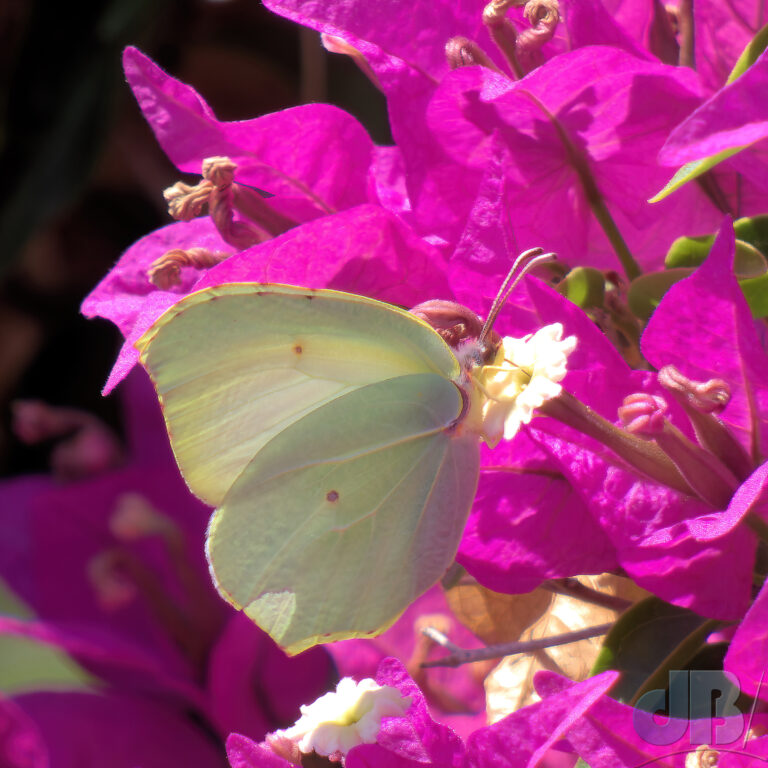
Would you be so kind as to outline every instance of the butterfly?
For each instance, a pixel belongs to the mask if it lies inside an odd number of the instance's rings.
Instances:
[[[414,600],[437,582],[454,560],[479,479],[479,439],[493,445],[498,440],[485,432],[484,410],[495,398],[474,375],[497,368],[490,364],[504,349],[492,326],[509,295],[528,270],[556,256],[533,247],[519,256],[503,283],[485,321],[455,302],[431,301],[409,311],[380,301],[340,291],[258,283],[223,284],[190,294],[164,313],[136,344],[157,391],[176,460],[191,491],[216,509],[207,531],[206,552],[214,583],[223,597],[245,613],[291,655],[323,642],[376,635],[387,629]]]
[[[189,295],[167,311],[137,343],[141,361],[155,384],[178,465],[191,491],[216,509],[208,529],[206,553],[218,592],[293,655],[317,643],[378,634],[392,624],[410,603],[434,584],[453,561],[476,490],[479,472],[479,437],[464,426],[469,404],[466,365],[426,320],[395,306],[348,293],[271,284],[243,283],[215,286]]]

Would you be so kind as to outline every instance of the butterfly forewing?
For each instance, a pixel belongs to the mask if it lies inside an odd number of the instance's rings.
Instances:
[[[256,284],[231,284],[210,288],[188,296],[164,314],[136,345],[157,389],[177,462],[192,491],[213,506],[219,505],[243,469],[268,441],[322,405],[371,383],[409,374],[432,373],[457,381],[460,367],[450,349],[431,328],[403,310],[369,299],[333,291],[312,291],[284,286]]]

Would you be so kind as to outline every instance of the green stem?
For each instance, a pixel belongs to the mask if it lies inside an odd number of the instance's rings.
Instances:
[[[692,489],[671,460],[655,443],[641,439],[609,422],[569,393],[563,389],[560,395],[544,403],[538,410],[542,414],[549,416],[597,440],[623,459],[632,467],[655,481],[688,495],[695,495]]]
[[[528,98],[540,108],[552,123],[568,155],[569,160],[578,177],[585,195],[593,214],[605,233],[628,278],[632,280],[641,274],[641,270],[631,253],[608,209],[589,166],[588,160],[572,141],[565,128],[560,122],[543,104],[538,98],[528,91],[522,91]]]

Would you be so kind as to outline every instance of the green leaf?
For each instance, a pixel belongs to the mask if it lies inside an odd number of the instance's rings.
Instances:
[[[648,319],[660,302],[667,290],[675,283],[691,275],[693,268],[680,268],[670,269],[649,273],[642,275],[631,282],[628,293],[628,304],[631,312],[637,317],[644,321]]]
[[[649,203],[659,202],[689,182],[702,175],[726,159],[742,151],[747,145],[733,147],[711,156],[685,164],[675,173],[667,184],[655,195],[648,200]]]
[[[754,318],[768,317],[768,260],[765,255],[768,251],[768,214],[747,218],[742,218],[733,223],[737,239],[734,270]],[[674,276],[664,277],[665,272],[646,274],[631,284],[629,294],[630,308],[640,318],[647,319],[655,308],[666,290],[681,277]],[[684,275],[679,270],[690,270],[700,265],[707,257],[714,239],[714,235],[680,237],[673,242],[665,258],[665,264],[668,272]]]
[[[749,306],[753,317],[758,318],[768,317],[768,274],[764,274],[758,277],[741,280],[740,284],[746,300]]]
[[[577,267],[569,272],[567,276],[558,284],[557,290],[572,302],[583,309],[591,307],[602,307],[604,302],[605,288],[605,278],[603,273],[596,269],[588,267]]]
[[[714,235],[705,235],[692,237],[686,236],[679,237],[673,242],[668,251],[664,261],[666,269],[683,268],[691,268],[699,266],[705,259],[709,252],[714,241]]]
[[[621,672],[621,677],[609,694],[624,703],[631,701],[648,680],[658,671],[660,665],[693,633],[704,625],[707,620],[688,610],[671,605],[655,597],[649,597],[628,609],[618,620],[606,637],[591,674],[595,675],[610,669]]]
[[[90,683],[91,677],[68,656],[55,648],[26,638],[3,634],[0,638],[0,691],[5,695],[38,689],[69,689],[85,687]],[[31,612],[0,580],[0,615],[9,615],[21,618],[31,618]]]
[[[693,237],[681,237],[675,240],[669,250],[665,259],[665,267],[669,269],[698,267],[704,261],[710,250],[714,239],[713,235]],[[737,238],[735,252],[734,271],[738,278],[758,277],[768,270],[768,262],[762,252],[754,244]]]
[[[747,217],[739,219],[734,222],[734,230],[737,239],[743,241],[752,245],[764,254],[768,254],[768,215],[759,215],[752,217]]]
[[[751,67],[768,46],[768,25],[766,25],[757,32],[755,36],[746,47],[740,56],[733,68],[726,81],[726,85],[733,82]]]
[[[700,176],[726,159],[740,152],[749,145],[730,148],[714,155],[690,162],[682,166],[673,176],[663,189],[650,199],[648,203],[655,203],[667,197],[673,192],[692,180]],[[758,58],[768,45],[768,25],[765,25],[755,36],[742,53],[726,81],[727,86],[740,77]]]

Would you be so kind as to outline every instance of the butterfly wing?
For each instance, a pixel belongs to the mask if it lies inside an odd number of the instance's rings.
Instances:
[[[318,408],[367,384],[409,374],[434,373],[455,381],[460,374],[458,362],[445,342],[425,323],[406,312],[374,300],[330,290],[314,291],[287,286],[256,284],[221,285],[189,295],[163,315],[137,343],[142,364],[148,369],[158,391],[176,460],[191,490],[210,505],[218,506],[248,463],[270,439]]]
[[[376,634],[387,628],[410,603],[437,581],[453,560],[476,489],[479,458],[476,436],[458,434],[451,428],[463,408],[461,393],[449,379],[434,373],[405,375],[359,388],[314,410],[273,437],[243,470],[212,519],[206,548],[217,587],[236,607],[241,608],[290,653],[297,653],[317,643]]]

